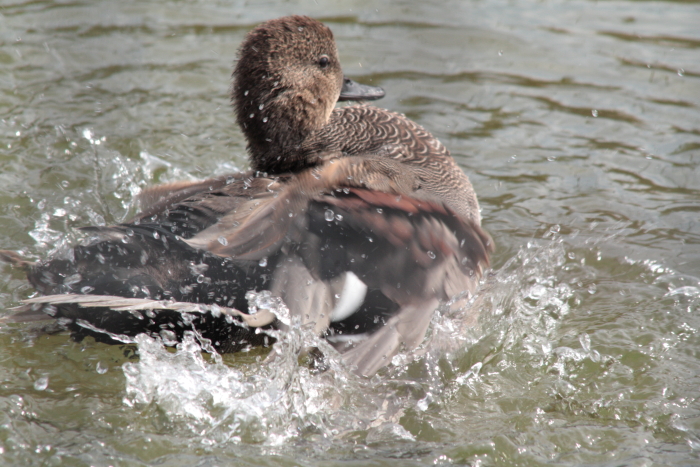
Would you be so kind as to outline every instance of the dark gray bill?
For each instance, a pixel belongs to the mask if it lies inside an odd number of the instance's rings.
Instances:
[[[358,100],[376,100],[384,97],[385,92],[381,87],[370,86],[357,83],[347,78],[344,78],[339,100],[339,101]]]

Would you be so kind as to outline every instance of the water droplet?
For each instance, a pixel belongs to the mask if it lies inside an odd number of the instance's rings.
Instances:
[[[154,239],[158,239],[160,238],[160,234],[156,231],[154,231],[153,234],[152,233]]]
[[[259,110],[263,110],[264,106],[264,104],[260,104],[258,108]]]
[[[77,273],[72,275],[65,278],[63,282],[64,285],[71,286],[79,283],[82,279],[82,278],[81,274]]]
[[[332,221],[333,221],[335,215],[333,211],[329,209],[327,209],[324,214],[325,220],[329,222]]]
[[[343,220],[343,216],[341,214],[337,214],[335,217],[335,218],[337,221],[341,221]]]
[[[539,300],[545,296],[546,296],[547,292],[547,288],[543,286],[538,284],[533,286],[532,286],[527,296],[529,298],[533,300]]]
[[[678,76],[682,77],[684,76],[685,70],[683,68],[679,68],[677,71]]]
[[[46,390],[48,386],[49,380],[48,376],[44,376],[39,378],[34,382],[34,389],[38,391],[42,391]]]
[[[249,92],[247,89],[244,93],[244,96],[248,96]]]
[[[259,266],[264,267],[266,267],[268,263],[268,262],[266,257],[262,257],[259,262]]]
[[[582,333],[579,337],[579,342],[580,342],[583,349],[586,353],[590,353],[591,351],[591,341],[590,336],[586,333]]]
[[[252,112],[249,116],[249,118],[252,118],[250,119],[254,118],[255,114],[253,113]]]
[[[435,253],[431,251],[427,251],[427,253],[428,257],[432,259],[436,259],[436,257]]]
[[[227,239],[225,237],[221,236],[219,236],[217,240],[221,245],[226,246],[228,243]]]
[[[104,374],[108,371],[108,367],[100,362],[98,362],[96,366],[96,372],[99,374]]]
[[[163,330],[159,331],[161,332],[159,333],[164,345],[169,346],[174,346],[178,343],[176,335],[173,331],[168,330]]]
[[[595,109],[594,108],[591,112],[592,116],[595,118],[599,117],[598,116],[598,111]]]
[[[383,213],[383,209],[381,208],[376,208],[377,213],[381,214]]]
[[[267,123],[268,119],[267,117],[264,117],[262,120],[263,123]]]
[[[82,294],[88,294],[94,290],[94,287],[89,286],[85,286],[80,289],[80,290]]]

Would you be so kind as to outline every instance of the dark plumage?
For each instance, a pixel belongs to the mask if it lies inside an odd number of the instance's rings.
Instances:
[[[269,312],[247,315],[246,292],[266,290],[283,299],[292,314],[330,340],[359,374],[370,375],[389,362],[401,348],[412,349],[421,342],[436,306],[462,292],[473,293],[493,247],[489,236],[481,229],[478,202],[469,180],[457,166],[447,150],[432,134],[402,115],[364,104],[334,109],[346,89],[332,33],[325,25],[306,17],[294,16],[269,21],[251,31],[240,48],[232,95],[238,122],[246,136],[253,171],[204,181],[164,185],[146,191],[141,197],[143,211],[124,225],[88,228],[94,237],[60,257],[32,266],[6,251],[4,258],[27,268],[29,281],[42,295],[26,306],[48,306],[48,311],[67,322],[75,334],[98,334],[96,328],[119,334],[165,331],[181,338],[184,330],[194,327],[221,352],[264,343],[265,336],[254,329],[284,326]],[[377,89],[354,85],[351,97],[382,95]],[[208,306],[183,321],[180,311],[190,311],[194,303]]]

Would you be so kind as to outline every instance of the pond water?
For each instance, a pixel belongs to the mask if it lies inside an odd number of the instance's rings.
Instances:
[[[221,357],[203,354],[193,341],[173,351],[146,337],[123,347],[72,341],[66,333],[46,334],[33,323],[0,326],[0,464],[13,466],[372,465],[699,465],[700,459],[700,4],[691,2],[549,0],[346,1],[340,4],[311,1],[1,1],[0,16],[0,246],[38,259],[79,238],[78,227],[122,221],[135,210],[134,197],[146,185],[245,170],[245,145],[228,103],[229,78],[237,46],[250,28],[268,18],[297,13],[316,17],[333,28],[346,75],[387,89],[380,106],[401,112],[428,128],[449,147],[479,193],[484,225],[497,242],[490,274],[472,305],[481,311],[479,327],[465,327],[459,316],[437,312],[421,358],[400,354],[391,367],[369,380],[354,377],[334,359],[320,375],[297,361],[296,352],[310,337],[294,331],[282,337],[278,350],[285,356],[263,365],[264,351]],[[21,273],[2,265],[0,285],[1,314],[33,293]]]

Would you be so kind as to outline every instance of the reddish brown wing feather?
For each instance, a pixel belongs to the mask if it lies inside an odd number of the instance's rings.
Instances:
[[[401,305],[399,310],[381,327],[355,347],[343,349],[343,359],[361,375],[371,375],[383,366],[402,348],[408,350],[417,347],[423,339],[434,312],[440,301],[450,299],[463,292],[473,293],[493,247],[492,241],[476,222],[459,216],[441,202],[358,188],[349,188],[319,197],[315,202],[321,203],[342,217],[342,224],[356,231],[358,235],[371,235],[377,244],[382,239],[390,243],[389,248],[380,247],[366,269],[354,262],[359,277],[370,280],[371,286],[380,288],[384,294]]]
[[[425,200],[420,200],[412,197],[399,195],[393,195],[381,192],[358,189],[350,189],[350,191],[368,204],[383,207],[398,209],[408,213],[418,213],[419,211],[428,212],[433,212],[445,215],[455,215],[445,207],[442,203]]]
[[[353,223],[359,228],[365,228],[399,248],[418,247],[415,259],[426,268],[433,262],[427,252],[444,255],[458,254],[442,233],[435,223],[444,223],[460,240],[459,249],[469,258],[475,267],[489,265],[488,255],[493,249],[493,242],[489,235],[474,222],[461,218],[443,204],[438,202],[376,191],[356,188],[351,188],[344,191],[344,195],[333,196],[329,195],[323,196],[322,201],[342,211],[347,221]],[[417,216],[423,217],[423,222],[415,220]]]

